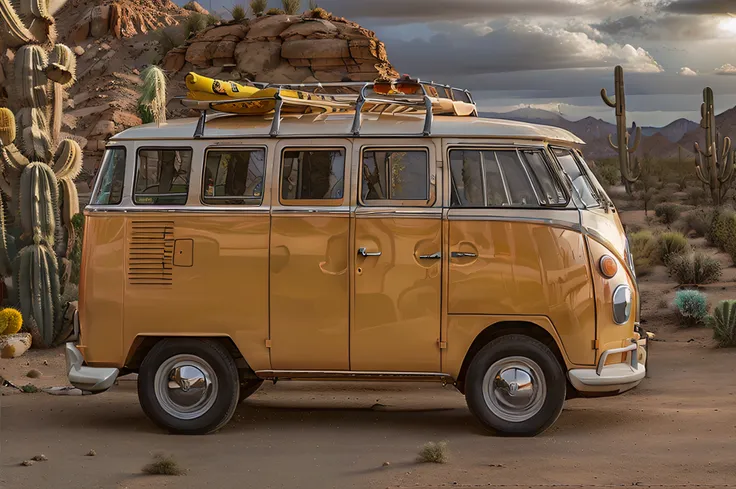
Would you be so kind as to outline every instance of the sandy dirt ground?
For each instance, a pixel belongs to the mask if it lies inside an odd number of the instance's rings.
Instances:
[[[288,383],[268,384],[240,406],[232,422],[217,434],[199,437],[171,436],[160,431],[148,421],[138,405],[134,380],[123,380],[107,393],[95,396],[60,396],[14,393],[6,387],[0,400],[0,486],[14,489],[65,488],[286,488],[483,487],[487,486],[542,487],[569,485],[576,487],[636,486],[673,487],[725,487],[736,482],[736,350],[714,349],[708,330],[668,330],[652,348],[650,376],[638,389],[616,398],[570,400],[556,425],[538,438],[516,439],[486,436],[468,411],[461,395],[452,388],[433,384],[388,384]],[[58,350],[51,352],[33,352],[11,368],[5,363],[4,375],[17,377],[25,368],[47,369],[37,385],[63,382],[63,369]],[[170,454],[187,469],[186,475],[175,477],[141,475],[141,469],[157,451]],[[444,465],[418,464],[415,460],[420,446],[428,441],[448,441],[450,460]],[[19,463],[40,453],[49,459],[26,468]],[[97,456],[85,456],[93,448]]]

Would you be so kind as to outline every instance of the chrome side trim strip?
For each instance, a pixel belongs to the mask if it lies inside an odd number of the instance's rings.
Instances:
[[[621,353],[630,352],[630,363],[632,367],[636,369],[638,366],[638,354],[632,352],[638,352],[638,342],[631,340],[633,341],[631,345],[624,347],[607,350],[602,353],[597,365],[596,369],[596,373],[599,377],[603,369],[608,356],[612,354],[616,354]]]
[[[270,380],[299,379],[322,380],[328,380],[332,379],[337,380],[343,379],[364,380],[403,380],[426,381],[445,381],[450,384],[455,380],[448,374],[433,372],[390,372],[368,371],[329,371],[295,370],[259,370],[254,373],[260,378]]]
[[[179,206],[175,207],[171,206],[147,206],[143,207],[139,206],[95,206],[89,205],[84,208],[84,212],[97,213],[149,213],[153,214],[158,213],[174,212],[178,213],[219,214],[225,213],[230,214],[240,214],[268,215],[271,209],[267,207],[231,206]]]
[[[576,222],[555,219],[535,217],[511,216],[474,215],[452,215],[452,214],[447,217],[451,221],[476,221],[515,222],[539,224],[572,230],[578,232],[582,231],[580,224]]]

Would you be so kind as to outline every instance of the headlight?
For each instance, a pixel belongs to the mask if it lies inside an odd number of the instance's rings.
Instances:
[[[620,285],[614,290],[613,297],[613,318],[616,324],[623,324],[629,321],[632,306],[632,296],[631,291],[628,285]]]

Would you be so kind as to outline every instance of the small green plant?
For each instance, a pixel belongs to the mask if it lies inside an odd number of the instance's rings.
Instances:
[[[235,22],[242,22],[246,17],[246,10],[244,6],[240,5],[235,5],[232,10],[231,14]]]
[[[262,16],[267,7],[268,0],[251,0],[249,6],[250,4],[250,9],[254,15],[258,16]]]
[[[142,472],[151,475],[165,475],[176,476],[183,475],[184,471],[172,456],[166,455],[160,453],[154,455],[154,460],[150,463],[143,467]]]
[[[25,385],[20,387],[20,390],[24,393],[31,393],[31,394],[39,392],[39,389],[35,386],[31,384],[27,384]]]
[[[443,442],[429,442],[423,445],[420,450],[417,461],[421,463],[432,463],[443,464],[447,462],[448,457],[447,442],[441,441]]]
[[[681,211],[680,206],[676,204],[670,203],[664,202],[666,203],[661,203],[655,206],[655,214],[663,223],[669,227],[672,224],[679,218]]]
[[[687,239],[682,233],[674,232],[666,232],[659,235],[657,239],[657,258],[658,262],[666,265],[669,259],[674,256],[685,252],[689,250],[689,247]]]
[[[713,327],[714,338],[721,347],[736,347],[736,300],[725,300],[718,303],[712,316],[708,317],[707,322],[708,326]]]
[[[295,15],[299,13],[301,9],[301,0],[282,0],[282,7],[285,13],[289,15]]]
[[[708,313],[708,304],[707,297],[702,293],[696,290],[681,290],[676,293],[674,300],[675,311],[681,325],[688,327],[693,327],[704,323]]]
[[[207,26],[212,26],[217,24],[221,22],[222,20],[216,15],[211,13],[206,15],[206,20]]]
[[[287,13],[282,9],[276,8],[271,8],[265,12],[265,15],[271,16],[274,15],[283,15]]]
[[[23,323],[22,314],[17,310],[13,308],[6,308],[1,310],[0,311],[0,335],[11,335],[19,332]]]
[[[198,12],[192,12],[186,19],[184,23],[184,27],[186,36],[189,37],[193,34],[195,34],[205,29],[208,25],[208,17]]]
[[[713,210],[708,208],[697,208],[684,216],[685,232],[688,233],[693,232],[698,237],[702,237],[707,235],[709,231],[713,218]]]
[[[651,232],[645,230],[632,233],[628,235],[630,250],[634,259],[634,266],[638,276],[644,276],[650,272],[655,260],[655,253],[657,249],[656,244],[656,240]]]
[[[722,268],[721,264],[717,259],[700,252],[672,255],[667,262],[668,271],[671,277],[676,280],[679,285],[684,286],[699,286],[716,282],[721,278],[722,272]]]

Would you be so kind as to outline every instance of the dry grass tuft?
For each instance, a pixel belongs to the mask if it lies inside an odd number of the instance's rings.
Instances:
[[[440,442],[428,442],[421,447],[417,460],[420,463],[432,463],[443,464],[447,462],[448,456],[447,442],[444,441]]]
[[[154,461],[143,467],[142,472],[149,475],[163,475],[176,476],[183,475],[184,471],[172,456],[158,453],[154,455]]]

